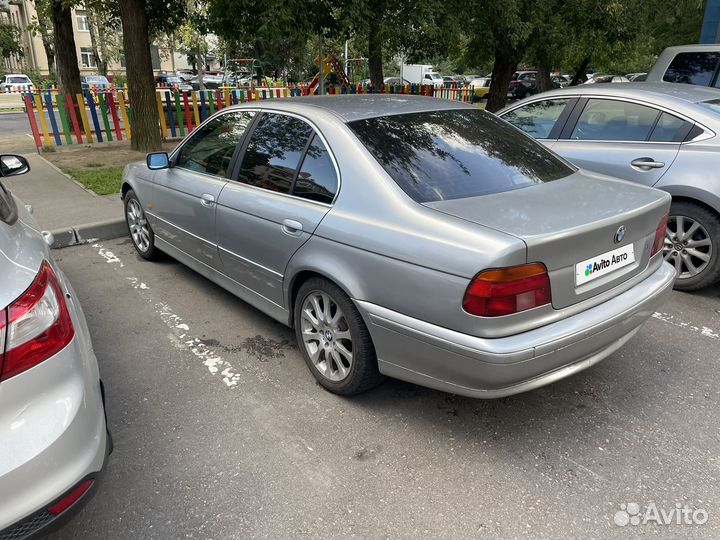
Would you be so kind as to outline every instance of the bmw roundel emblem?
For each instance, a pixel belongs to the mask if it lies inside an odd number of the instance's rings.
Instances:
[[[625,228],[624,226],[620,226],[617,230],[614,237],[614,241],[616,244],[622,242],[625,236]]]

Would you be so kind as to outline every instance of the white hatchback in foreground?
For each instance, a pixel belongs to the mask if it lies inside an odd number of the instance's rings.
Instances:
[[[29,212],[0,182],[0,502],[0,540],[25,538],[47,532],[60,525],[89,498],[104,467],[112,443],[106,428],[103,393],[96,359],[82,310],[70,285],[52,258],[48,245]],[[30,169],[22,156],[0,155],[0,177],[22,174]]]

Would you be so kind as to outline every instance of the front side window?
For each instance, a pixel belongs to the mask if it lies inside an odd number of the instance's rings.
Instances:
[[[518,189],[562,178],[574,173],[575,169],[535,141],[493,115],[477,109],[460,109],[395,115],[354,121],[348,124],[362,143],[383,167],[391,178],[416,202],[428,202],[485,195]]]
[[[502,116],[503,120],[507,121],[537,139],[545,139],[550,138],[550,135],[558,120],[568,103],[569,99],[553,99],[532,103],[527,105],[513,110]]]
[[[254,116],[254,112],[233,112],[224,114],[213,119],[193,134],[190,138],[181,148],[174,165],[186,169],[196,172],[226,177],[234,153],[243,136]]]
[[[316,134],[309,145],[296,180],[294,184],[292,193],[297,196],[324,203],[331,203],[337,190],[338,182],[336,171],[327,149],[321,139]]]
[[[300,161],[313,129],[305,122],[294,117],[278,114],[264,113],[257,124],[252,134],[241,165],[238,181],[250,185],[281,193],[289,193]]]
[[[658,116],[659,111],[650,107],[622,101],[599,99],[590,99],[584,109],[570,137],[574,140],[629,141],[646,141],[648,138]]]
[[[16,216],[16,207],[12,196],[0,182],[0,220],[7,223],[11,223]]]
[[[682,83],[705,86],[710,86],[712,82],[720,57],[720,53],[707,51],[709,52],[692,52],[680,53],[676,55],[668,67],[662,79],[667,82]]]

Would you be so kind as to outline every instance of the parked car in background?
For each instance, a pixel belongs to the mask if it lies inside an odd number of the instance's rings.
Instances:
[[[631,74],[626,74],[625,77],[631,82],[643,82],[645,81],[647,77],[647,73],[629,73]]]
[[[162,87],[180,91],[182,92],[191,91],[193,90],[192,86],[175,74],[160,74],[155,77],[155,81],[156,85],[160,85]]]
[[[665,190],[673,196],[663,251],[665,260],[671,262],[677,270],[676,289],[693,290],[716,283],[720,277],[720,169],[716,166],[720,159],[720,90],[664,83],[635,83],[626,85],[583,85],[550,92],[500,110],[499,116],[537,139],[557,153],[582,168]]]
[[[34,85],[31,79],[27,75],[21,74],[6,74],[3,80],[0,84],[0,89],[3,92],[34,92]]]
[[[412,84],[406,79],[398,76],[394,76],[392,77],[386,77],[384,80],[384,84],[387,85],[408,85]]]
[[[81,76],[81,83],[84,88],[103,88],[101,89],[109,88],[112,86],[109,80],[105,76],[99,75],[88,75],[86,76]]]
[[[455,75],[451,75],[447,76],[444,76],[443,79],[444,84],[453,85],[460,85],[464,84],[465,80],[463,76]]]
[[[615,83],[630,82],[628,78],[618,75],[595,75],[590,79],[583,84],[592,84]]]
[[[102,473],[111,444],[106,424],[102,383],[82,309],[70,284],[54,261],[46,239],[28,209],[0,181],[0,501],[0,539],[21,539],[38,536],[58,527],[89,500]],[[0,154],[0,179],[19,175],[29,171],[28,162],[21,156]]]
[[[695,44],[670,47],[664,49],[651,69],[647,76],[647,82],[664,82],[690,84],[701,86],[720,87],[720,78],[718,74],[718,67],[720,63],[720,44]]]
[[[472,80],[469,84],[472,91],[472,96],[473,101],[478,101],[486,98],[488,93],[490,89],[491,82],[491,78],[487,77],[477,78]]]
[[[569,85],[571,81],[571,79],[563,75],[552,75],[551,80],[555,88],[563,88]]]
[[[189,135],[172,153],[150,153],[146,162],[127,166],[123,176],[122,190],[130,236],[140,256],[152,260],[162,250],[284,324],[295,328],[298,345],[313,376],[329,391],[349,396],[378,384],[382,374],[461,395],[490,398],[522,392],[558,380],[602,360],[627,342],[669,294],[676,273],[661,254],[670,195],[661,191],[579,170],[490,113],[459,101],[387,94],[325,96],[254,102],[222,109]]]
[[[472,80],[479,78],[482,78],[482,75],[476,74],[472,75],[463,75],[463,80],[465,84],[470,84]]]
[[[191,82],[196,75],[191,71],[176,71],[176,73],[175,73],[180,79],[189,84],[191,84]]]
[[[216,89],[223,85],[224,76],[223,72],[208,71],[203,74],[203,84],[205,88],[210,89]],[[191,81],[192,88],[199,91],[200,85],[199,77],[195,76]]]
[[[526,71],[518,71],[513,74],[508,89],[507,97],[510,99],[523,99],[529,95],[533,95],[536,91],[536,84],[537,70],[528,70]]]

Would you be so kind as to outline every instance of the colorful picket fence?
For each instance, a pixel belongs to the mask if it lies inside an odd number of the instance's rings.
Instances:
[[[91,144],[132,139],[130,119],[133,112],[126,88],[86,89],[82,94],[63,95],[52,89],[47,89],[34,94],[26,93],[22,96],[34,140],[37,148],[79,144]],[[222,87],[217,89],[182,92],[172,88],[163,87],[156,89],[156,101],[160,119],[160,129],[163,139],[184,137],[214,113],[226,107],[252,101],[286,98],[307,95],[307,85],[252,87]],[[370,86],[357,85],[346,87],[329,86],[327,94],[357,94],[386,93],[431,96],[446,99],[471,102],[471,88],[455,86],[443,88],[415,85],[382,85],[378,88]]]

